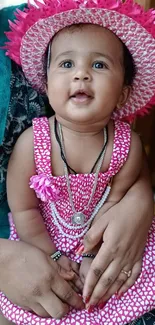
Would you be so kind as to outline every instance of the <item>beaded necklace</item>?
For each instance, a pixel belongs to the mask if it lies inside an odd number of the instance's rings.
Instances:
[[[71,189],[70,185],[69,176],[68,167],[66,163],[66,158],[64,161],[63,159],[64,168],[64,172],[66,179],[67,187],[69,198],[69,199],[73,213],[72,217],[71,218],[72,224],[81,224],[81,225],[85,223],[86,217],[84,213],[89,207],[90,206],[95,193],[98,181],[98,178],[101,167],[103,163],[103,161],[105,154],[106,149],[107,139],[106,129],[104,127],[104,144],[103,148],[101,152],[100,158],[96,166],[96,170],[94,184],[92,190],[87,206],[86,205],[82,211],[76,211],[73,201]],[[58,123],[58,128],[60,140],[61,147],[63,156],[66,157],[64,143],[62,128],[62,127],[60,123]]]
[[[73,213],[71,217],[71,223],[69,224],[61,217],[58,211],[54,202],[50,203],[53,218],[56,225],[61,233],[66,237],[72,239],[78,239],[84,236],[84,235],[88,230],[93,220],[97,214],[100,209],[106,201],[111,189],[111,183],[107,185],[106,189],[103,194],[101,200],[97,204],[90,218],[86,222],[86,217],[84,211],[89,208],[95,193],[97,185],[99,173],[102,165],[105,153],[108,140],[108,135],[107,128],[104,128],[104,145],[100,154],[93,168],[97,165],[95,176],[95,179],[91,195],[87,205],[82,211],[76,211],[73,201],[70,185],[69,174],[68,170],[71,169],[66,160],[64,144],[62,129],[61,125],[55,120],[55,135],[57,140],[59,144],[61,155],[64,165],[64,172],[65,174],[67,187],[70,203]],[[81,230],[81,232],[73,235],[72,232],[76,230]],[[65,232],[64,228],[70,230],[70,233]],[[58,124],[58,130],[56,129]],[[77,173],[74,171],[73,169],[74,173]]]

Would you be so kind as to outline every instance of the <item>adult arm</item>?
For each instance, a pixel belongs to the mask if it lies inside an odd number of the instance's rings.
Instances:
[[[69,306],[75,307],[77,309],[83,309],[83,302],[79,296],[64,279],[60,277],[57,271],[57,264],[41,250],[23,242],[18,242],[2,239],[0,239],[0,290],[14,303],[28,310],[32,310],[37,314],[44,317],[49,316],[56,318],[62,318],[69,310]]]
[[[140,170],[140,174],[124,196],[118,203],[113,206],[93,224],[86,236],[84,242],[85,251],[91,251],[101,239],[103,243],[96,257],[93,262],[86,278],[84,289],[84,296],[87,297],[92,294],[91,303],[94,304],[98,300],[94,289],[97,283],[99,286],[102,273],[102,286],[104,286],[103,293],[103,300],[105,301],[109,299],[111,295],[115,293],[119,290],[119,295],[127,290],[135,281],[141,270],[141,260],[149,228],[151,224],[153,216],[153,204],[152,193],[146,161],[143,153],[142,163],[142,167]],[[123,280],[120,272],[123,269],[128,270],[132,269],[132,274],[122,287]]]

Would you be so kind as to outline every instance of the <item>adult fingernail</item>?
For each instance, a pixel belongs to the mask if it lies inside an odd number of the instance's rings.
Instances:
[[[99,309],[103,309],[107,302],[101,302],[103,303],[99,303],[98,306]]]
[[[88,313],[90,313],[94,311],[95,306],[94,305],[90,305],[87,309]]]
[[[83,300],[85,304],[88,304],[90,300],[90,297],[92,296],[86,296],[88,297],[83,297]]]
[[[79,246],[75,251],[76,255],[81,255],[83,253],[84,249],[84,245],[83,244]]]
[[[123,295],[125,294],[123,293],[116,293],[115,295],[118,301],[119,300],[120,300]]]

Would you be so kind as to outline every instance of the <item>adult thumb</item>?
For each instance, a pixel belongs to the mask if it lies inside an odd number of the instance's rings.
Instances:
[[[96,247],[97,244],[103,240],[103,235],[106,228],[107,228],[108,222],[105,218],[103,221],[103,216],[102,216],[94,223],[92,225],[88,232],[86,234],[83,241],[84,248],[83,253],[85,253],[89,252]]]

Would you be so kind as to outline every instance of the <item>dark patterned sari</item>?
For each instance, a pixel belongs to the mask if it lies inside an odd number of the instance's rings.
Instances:
[[[47,114],[45,108],[50,111],[48,102],[46,98],[40,95],[29,85],[22,72],[20,67],[12,62],[12,71],[10,85],[11,92],[10,97],[10,102],[7,115],[7,119],[3,141],[0,147],[0,237],[8,238],[9,234],[9,228],[7,216],[8,212],[8,209],[6,193],[6,175],[8,162],[14,146],[18,138],[23,131],[30,126],[34,117],[41,116]]]

